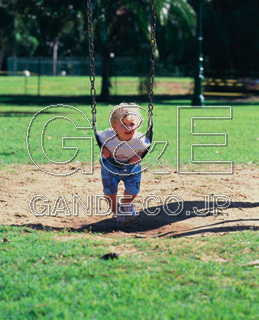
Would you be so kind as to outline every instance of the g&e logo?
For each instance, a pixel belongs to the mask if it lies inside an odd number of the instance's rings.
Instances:
[[[46,150],[45,144],[46,136],[46,131],[49,125],[57,120],[67,121],[72,124],[75,130],[93,130],[93,126],[85,113],[76,107],[65,105],[51,105],[40,110],[34,115],[29,124],[27,129],[26,140],[27,151],[32,162],[38,169],[52,176],[68,176],[73,174],[80,170],[84,174],[88,175],[93,174],[94,162],[94,155],[93,150],[94,142],[94,138],[85,134],[82,136],[64,136],[61,140],[61,146],[62,150],[70,150],[74,151],[73,155],[68,159],[62,161],[58,161],[51,159]],[[215,133],[211,132],[196,132],[194,128],[197,120],[232,120],[232,107],[228,106],[224,107],[219,106],[207,107],[187,107],[181,106],[177,108],[177,136],[175,145],[177,146],[177,173],[182,174],[233,174],[233,161],[199,160],[194,159],[194,150],[198,147],[214,147],[212,146],[225,147],[228,145],[228,137],[227,133],[219,132]],[[57,165],[63,165],[73,162],[80,152],[80,148],[78,148],[78,144],[73,146],[66,146],[72,141],[80,141],[88,145],[89,154],[87,156],[89,167],[87,171],[82,165],[67,172],[54,172],[45,168],[40,163],[39,152],[40,150],[42,159],[47,159],[49,163]],[[190,162],[197,170],[188,171],[184,169],[184,164],[180,162],[183,155],[182,144],[186,149],[186,143],[182,142],[182,135],[185,135],[185,132],[193,137],[197,136],[210,137],[216,138],[216,136],[224,138],[222,143],[203,143],[197,144],[193,143],[188,146],[190,149]],[[163,155],[166,151],[169,144],[167,141],[154,141],[149,151],[150,154],[162,144],[161,151],[156,158],[155,162],[157,169],[150,169],[146,162],[141,171],[148,170],[154,174],[170,174],[169,170],[164,167],[160,161]],[[181,110],[198,111],[202,114],[213,109],[225,111],[226,115],[216,116],[190,116],[190,127],[186,128],[187,127],[181,124]],[[42,124],[40,134],[35,123],[42,116],[52,115],[55,114]],[[200,170],[200,164],[213,164],[214,171],[210,170]],[[224,171],[215,169],[215,164],[224,164],[226,168]],[[81,126],[75,121],[78,121],[79,114]],[[62,114],[69,113],[69,117]],[[148,111],[141,107],[146,113]]]
[[[40,170],[47,174],[54,176],[68,176],[74,174],[80,169],[83,174],[89,175],[93,174],[94,162],[94,155],[93,151],[94,143],[94,138],[86,134],[83,136],[64,136],[61,140],[61,146],[62,150],[71,150],[75,152],[70,158],[63,161],[59,161],[51,159],[46,150],[45,141],[49,138],[46,134],[47,128],[56,121],[59,120],[67,121],[72,124],[75,130],[93,130],[90,120],[84,112],[72,106],[64,105],[52,105],[54,106],[49,106],[40,110],[34,115],[29,124],[27,129],[26,142],[27,150],[32,163]],[[77,146],[67,146],[66,144],[72,141],[78,141],[80,140],[88,144],[89,144],[88,153],[90,153],[90,158],[88,154],[90,166],[87,171],[82,165],[67,172],[61,172],[59,173],[48,170],[41,164],[43,160],[47,159],[49,163],[57,165],[64,165],[73,162],[80,152],[80,148]],[[166,141],[154,141],[154,142],[150,149],[151,153],[161,145],[159,150],[162,149],[155,161],[157,165],[157,170],[151,169],[147,165],[143,166],[142,171],[148,170],[155,174],[170,174],[170,172],[164,167],[160,161],[160,159],[166,149],[168,142]],[[39,124],[35,124],[42,116],[46,117],[53,114],[56,114],[40,125],[41,129],[40,133],[38,132]],[[75,121],[79,121],[78,114],[80,117],[80,125]],[[85,160],[88,156],[84,154],[83,156]],[[69,113],[69,117],[61,114],[65,114]],[[141,107],[144,111],[148,113],[147,110]],[[56,122],[58,127],[60,123]],[[41,156],[39,159],[39,152]],[[55,147],[61,147],[56,145]]]

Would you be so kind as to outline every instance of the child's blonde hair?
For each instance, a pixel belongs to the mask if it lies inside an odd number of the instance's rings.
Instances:
[[[138,119],[138,128],[140,127],[143,121],[143,119],[140,113],[140,109],[138,105],[134,103],[121,103],[118,105],[113,107],[113,108],[110,113],[110,124],[113,125],[114,125],[117,120],[121,120],[125,118],[129,119],[136,118]]]

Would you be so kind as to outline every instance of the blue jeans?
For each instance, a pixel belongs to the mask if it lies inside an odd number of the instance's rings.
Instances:
[[[129,194],[138,194],[140,190],[141,174],[141,167],[140,163],[138,164],[130,164],[123,166],[115,166],[110,163],[106,158],[102,157],[100,161],[101,165],[101,171],[103,187],[103,192],[106,194],[117,194],[119,181],[123,181],[124,183],[126,192]]]

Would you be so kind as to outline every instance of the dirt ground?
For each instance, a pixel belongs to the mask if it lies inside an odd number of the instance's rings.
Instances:
[[[122,237],[161,237],[202,236],[254,229],[259,229],[259,204],[258,200],[259,188],[259,168],[252,164],[240,165],[234,165],[234,175],[178,175],[173,167],[169,170],[170,174],[157,176],[148,171],[143,173],[140,193],[134,202],[139,213],[139,219],[126,225],[121,225],[110,215],[105,214],[106,204],[102,197],[102,186],[100,172],[100,165],[94,166],[94,175],[84,175],[79,171],[72,175],[64,177],[51,176],[39,170],[33,165],[16,165],[12,164],[0,172],[0,224],[7,225],[28,226],[39,229],[50,228],[57,230],[65,228],[80,232],[101,232],[104,236],[113,234]],[[56,169],[49,165],[45,165],[44,169],[51,171]],[[71,163],[65,168],[72,171],[74,168]],[[122,185],[120,185],[119,194],[123,193]],[[225,195],[224,199],[218,195]],[[100,216],[101,210],[104,215]],[[87,198],[89,205],[87,209]],[[82,203],[86,204],[84,209]],[[101,204],[99,209],[97,203]],[[158,214],[154,214],[155,209]],[[222,207],[216,210],[218,206]]]

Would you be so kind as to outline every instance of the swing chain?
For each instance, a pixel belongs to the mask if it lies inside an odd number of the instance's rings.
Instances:
[[[88,32],[89,52],[89,62],[90,72],[91,92],[90,90],[92,100],[91,105],[92,113],[95,120],[96,108],[96,98],[95,79],[95,74],[94,67],[95,69],[94,51],[93,36],[92,21],[92,17],[91,0],[87,0],[87,14],[88,28]]]
[[[95,73],[94,69],[95,65],[94,54],[93,35],[92,22],[92,17],[91,0],[86,0],[87,4],[87,10],[88,30],[89,52],[89,62],[90,72],[91,90],[91,94],[92,100],[91,105],[92,113],[95,120],[96,110],[96,100],[95,77]],[[157,2],[156,0],[152,0],[152,6],[151,29],[151,37],[150,44],[151,48],[150,59],[149,85],[149,103],[148,107],[150,115],[153,116],[153,111],[154,105],[153,107],[154,89],[154,68],[155,56],[156,34],[156,10]]]
[[[154,0],[152,2],[152,8],[151,27],[151,40],[150,44],[151,48],[150,59],[150,63],[149,82],[149,103],[148,107],[150,115],[152,116],[153,115],[153,111],[154,105],[153,107],[154,89],[153,91],[154,85],[154,69],[155,55],[156,35],[156,10],[157,2],[158,1]]]

